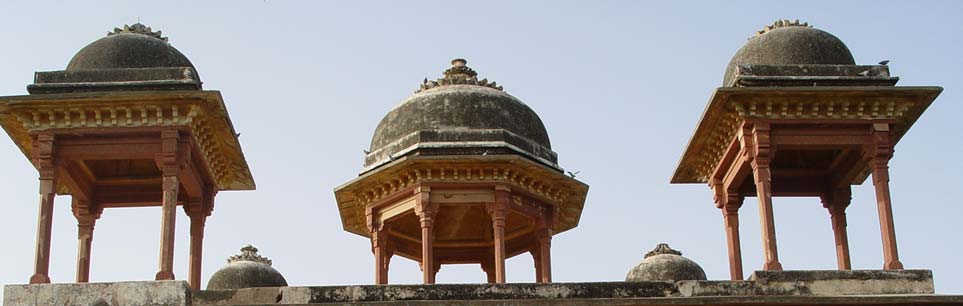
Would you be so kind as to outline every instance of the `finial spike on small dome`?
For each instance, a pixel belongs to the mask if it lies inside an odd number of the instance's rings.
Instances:
[[[659,243],[653,250],[646,253],[644,258],[646,258],[657,255],[668,254],[678,255],[681,256],[682,254],[680,251],[672,249],[667,243]]]
[[[155,32],[149,27],[145,25],[138,22],[132,25],[125,24],[122,28],[114,28],[113,32],[108,32],[107,35],[108,36],[124,33],[145,35],[159,39],[167,43],[168,38],[161,35],[161,31],[159,30]]]
[[[272,265],[272,261],[269,259],[258,254],[257,255],[258,249],[252,245],[248,244],[240,249],[241,254],[230,256],[227,260],[228,263],[231,263],[241,261],[247,261],[261,263],[270,266]]]
[[[786,19],[780,19],[782,20],[777,20],[770,25],[765,26],[762,30],[757,31],[755,37],[765,34],[775,29],[787,27],[813,27],[807,22],[802,22],[802,24],[798,18],[793,21]]]
[[[487,80],[479,81],[477,77],[477,73],[471,68],[467,66],[467,60],[463,58],[456,58],[451,61],[452,66],[443,72],[444,76],[445,77],[437,79],[437,81],[428,81],[427,77],[415,92],[416,93],[442,86],[453,85],[473,85],[491,88],[501,91],[504,89],[500,86],[496,86],[495,82],[488,82]]]

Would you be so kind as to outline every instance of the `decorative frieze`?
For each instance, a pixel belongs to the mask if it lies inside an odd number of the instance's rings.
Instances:
[[[339,187],[336,192],[346,230],[360,234],[366,233],[364,222],[366,208],[384,199],[397,196],[398,194],[420,184],[478,184],[505,185],[522,195],[533,197],[538,201],[559,208],[554,212],[558,217],[558,232],[564,231],[577,225],[582,207],[587,186],[554,171],[546,169],[541,171],[532,169],[528,166],[506,161],[486,161],[482,163],[473,160],[455,161],[435,161],[423,163],[405,160],[403,164],[396,165],[387,170],[364,177],[345,186]],[[511,204],[528,209],[536,207],[519,197],[513,197]]]
[[[44,131],[77,130],[90,129],[95,130],[106,129],[157,127],[185,127],[190,130],[208,168],[212,172],[219,190],[247,190],[254,189],[253,181],[232,128],[220,103],[203,99],[141,99],[131,97],[121,101],[114,100],[101,102],[61,101],[16,101],[0,104],[0,122],[26,155],[32,150],[32,141],[30,134]]]
[[[882,120],[892,120],[896,122],[894,129],[898,138],[918,117],[935,96],[932,88],[912,88],[903,93],[884,95],[860,87],[834,93],[821,89],[811,89],[801,88],[785,89],[787,93],[776,93],[766,88],[755,89],[737,88],[726,88],[724,92],[717,92],[703,118],[703,126],[699,127],[673,179],[674,183],[706,183],[726,152],[736,137],[736,132],[744,121],[758,119],[789,122],[806,122],[815,120],[829,124],[835,120],[843,122]],[[871,90],[893,90],[891,89],[879,89],[875,87]],[[753,91],[753,94],[743,93]]]

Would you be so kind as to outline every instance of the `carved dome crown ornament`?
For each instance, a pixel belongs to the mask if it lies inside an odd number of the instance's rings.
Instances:
[[[270,266],[272,265],[272,261],[269,259],[258,254],[257,255],[258,249],[251,245],[247,245],[239,250],[243,253],[236,255],[231,256],[226,260],[229,264],[234,262],[245,261],[260,263]]]
[[[681,256],[682,252],[673,249],[666,243],[659,243],[653,250],[646,253],[644,257],[647,258],[658,255],[667,254],[677,255]]]
[[[119,34],[137,34],[149,36],[159,39],[167,43],[168,38],[162,36],[159,30],[155,32],[149,27],[140,23],[136,23],[132,25],[124,25],[123,28],[114,28],[113,32],[108,32],[107,35],[108,36]]]
[[[415,93],[438,87],[450,85],[473,85],[486,87],[502,91],[504,87],[497,85],[495,81],[489,82],[487,79],[477,80],[477,72],[467,66],[467,60],[460,58],[456,58],[451,61],[452,66],[444,71],[444,77],[436,80],[428,80],[426,77],[423,82]]]
[[[775,29],[789,27],[807,27],[811,28],[814,27],[806,22],[801,23],[798,19],[791,21],[787,19],[777,20],[773,24],[765,26],[762,30],[757,31],[755,37],[765,34]]]

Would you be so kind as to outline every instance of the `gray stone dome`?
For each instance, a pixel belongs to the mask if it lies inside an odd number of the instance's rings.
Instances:
[[[188,58],[168,43],[166,37],[162,37],[160,31],[154,32],[147,26],[138,23],[131,26],[125,25],[123,29],[117,28],[106,36],[91,43],[76,53],[67,66],[66,71],[132,68],[155,68],[194,67]]]
[[[706,275],[703,269],[695,262],[687,258],[683,257],[681,252],[671,249],[665,242],[657,245],[653,251],[648,252],[642,262],[630,270],[626,277],[626,282],[657,281],[705,280],[707,280]]]
[[[503,91],[501,86],[486,79],[478,80],[476,72],[465,65],[468,61],[457,59],[452,61],[452,67],[445,71],[445,77],[435,81],[425,80],[417,92],[400,103],[387,113],[376,128],[370,144],[370,152],[364,165],[369,168],[404,155],[415,154],[425,155],[440,154],[482,155],[511,153],[525,155],[554,166],[557,160],[551,146],[547,131],[539,116],[528,106],[518,99]]]
[[[260,287],[281,287],[288,286],[285,278],[275,269],[271,265],[271,260],[257,254],[258,249],[250,245],[248,245],[241,249],[242,254],[231,256],[228,260],[228,264],[224,267],[214,273],[208,282],[207,290],[239,289],[243,288]]]
[[[806,23],[800,24],[798,20],[791,22],[787,20],[780,20],[760,31],[743,46],[733,57],[727,67],[723,85],[730,86],[736,66],[753,64],[760,65],[855,65],[855,61],[848,47],[837,37],[827,32],[813,28]]]

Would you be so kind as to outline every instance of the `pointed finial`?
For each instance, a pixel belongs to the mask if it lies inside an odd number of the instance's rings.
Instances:
[[[660,243],[652,250],[645,254],[644,258],[646,258],[657,255],[668,254],[678,255],[681,256],[682,254],[681,252],[673,249],[669,247],[668,243]]]
[[[230,256],[227,260],[228,264],[240,261],[245,261],[261,263],[270,266],[272,265],[272,261],[269,259],[258,254],[257,255],[258,249],[252,245],[248,244],[240,249],[241,254]]]

